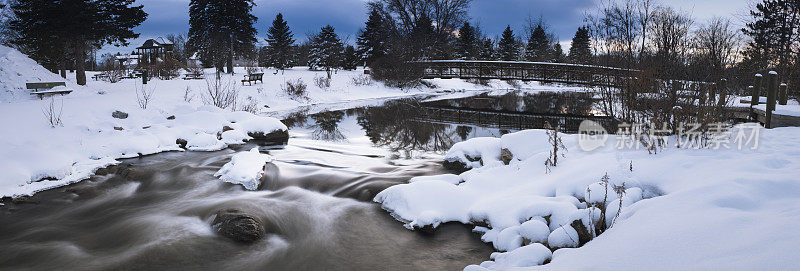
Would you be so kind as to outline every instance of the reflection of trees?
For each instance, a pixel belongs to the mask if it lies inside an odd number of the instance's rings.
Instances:
[[[341,111],[333,111],[329,112],[326,112],[313,115],[310,117],[315,121],[315,125],[313,126],[315,129],[312,134],[312,138],[316,140],[335,141],[341,141],[346,140],[346,137],[340,132],[339,127],[339,122],[341,122],[345,115],[345,113]]]
[[[449,125],[432,123],[414,119],[419,116],[420,106],[416,101],[392,101],[380,107],[367,108],[358,118],[358,122],[375,145],[389,147],[393,152],[405,151],[406,157],[410,156],[413,150],[434,151],[447,151],[454,143],[454,132],[448,131]]]
[[[308,118],[307,110],[303,110],[305,111],[300,111],[294,112],[292,113],[283,120],[282,121],[288,128],[299,127],[303,126],[307,120]]]
[[[469,126],[458,126],[456,129],[457,134],[458,134],[462,141],[466,141],[469,137],[469,134],[472,132],[473,128]]]
[[[595,102],[591,95],[592,94],[579,93],[541,92],[534,94],[525,94],[522,98],[524,102],[524,111],[534,113],[550,113],[561,114],[588,115],[591,111],[592,107]]]

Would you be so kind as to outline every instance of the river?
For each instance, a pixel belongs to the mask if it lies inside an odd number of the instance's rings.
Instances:
[[[409,231],[371,201],[375,194],[390,186],[407,182],[412,177],[446,173],[441,164],[442,155],[456,142],[482,136],[499,136],[516,130],[427,119],[419,113],[426,107],[452,107],[491,111],[560,114],[590,114],[593,103],[571,98],[565,103],[555,96],[534,96],[514,93],[500,96],[483,95],[468,98],[428,100],[410,99],[390,101],[378,106],[310,114],[298,112],[288,115],[284,121],[290,128],[291,138],[287,146],[261,146],[251,143],[216,152],[172,152],[125,160],[119,165],[102,170],[91,179],[67,187],[41,192],[23,202],[9,202],[0,208],[0,269],[57,270],[442,270],[461,270],[464,266],[488,260],[493,250],[465,225],[447,223],[432,233]],[[246,191],[240,186],[224,183],[213,176],[234,153],[256,147],[277,160],[267,166],[267,176],[259,191]],[[217,211],[230,208],[239,209],[265,222],[267,236],[253,244],[240,244],[215,234],[210,225]]]

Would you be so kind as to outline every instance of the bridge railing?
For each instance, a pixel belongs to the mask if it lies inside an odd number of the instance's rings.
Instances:
[[[626,79],[634,78],[639,71],[635,70],[598,66],[558,63],[527,62],[493,61],[438,60],[418,61],[413,63],[420,66],[423,72],[423,78],[428,79],[438,78],[487,79],[519,80],[592,85],[621,86]]]

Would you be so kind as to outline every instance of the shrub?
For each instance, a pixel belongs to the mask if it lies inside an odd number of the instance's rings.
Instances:
[[[303,80],[299,78],[294,81],[290,80],[281,85],[281,89],[291,97],[294,99],[299,98],[306,97],[307,93],[307,85],[302,81]]]
[[[180,68],[181,68],[175,60],[167,60],[156,63],[154,67],[154,75],[163,80],[170,80],[178,77]]]
[[[48,121],[49,125],[53,128],[60,126],[64,126],[61,119],[63,108],[63,99],[60,105],[56,106],[55,98],[51,98],[49,102],[43,107],[42,111],[46,120]]]
[[[330,87],[331,85],[331,80],[329,77],[317,76],[314,78],[314,82],[316,86],[322,89],[326,89]]]
[[[224,109],[235,109],[235,107],[238,96],[239,89],[235,83],[231,78],[223,79],[218,73],[215,77],[206,79],[207,88],[205,92],[202,96],[204,103],[208,105],[212,105]]]
[[[151,84],[152,85],[143,84],[140,82],[135,85],[136,96],[138,105],[142,109],[147,109],[148,105],[152,100],[155,92],[156,86]]]
[[[374,82],[372,78],[370,76],[366,75],[361,75],[359,76],[358,76],[351,78],[351,81],[354,86],[365,86],[372,85]]]

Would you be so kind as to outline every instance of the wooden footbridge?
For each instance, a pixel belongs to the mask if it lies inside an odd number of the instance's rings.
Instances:
[[[436,78],[449,79],[453,78],[486,80],[490,79],[535,81],[600,86],[620,87],[627,79],[634,78],[638,70],[586,65],[558,63],[529,62],[493,61],[436,60],[413,62],[423,70],[423,79],[432,79]]]

